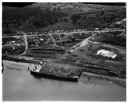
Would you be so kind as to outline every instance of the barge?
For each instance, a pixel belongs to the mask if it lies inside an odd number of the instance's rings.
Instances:
[[[29,70],[31,74],[37,77],[46,77],[52,79],[67,80],[77,81],[81,74],[81,69],[75,66],[73,66],[65,64],[60,63],[58,64],[54,62],[44,62],[43,64],[39,65],[38,64],[36,65],[34,64],[29,67]]]

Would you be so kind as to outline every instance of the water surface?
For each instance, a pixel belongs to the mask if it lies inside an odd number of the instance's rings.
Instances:
[[[74,82],[65,81],[46,79],[48,78],[39,78],[41,79],[36,78],[32,75],[30,73],[27,69],[22,69],[24,70],[18,69],[9,69],[5,67],[4,69],[3,76],[3,100],[6,101],[19,100],[17,101],[36,100],[46,100],[44,101],[50,100],[54,101],[55,100],[66,100],[71,101],[69,100],[75,101],[73,100],[84,101],[90,101],[88,100],[95,101],[105,101],[103,100],[112,101],[119,101],[126,100],[126,88],[120,87],[116,85],[109,83],[100,84],[94,83],[91,84],[89,83],[84,84],[82,81]]]

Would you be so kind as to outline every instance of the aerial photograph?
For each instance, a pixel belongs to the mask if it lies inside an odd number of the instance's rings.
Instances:
[[[2,53],[1,57],[2,57],[1,63],[2,65],[1,69],[2,79],[2,101],[126,101],[126,2],[115,2],[111,3],[107,2],[62,2],[1,2],[2,4],[2,40],[1,47]]]

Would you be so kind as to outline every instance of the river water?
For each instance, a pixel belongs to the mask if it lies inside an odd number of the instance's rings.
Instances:
[[[126,88],[120,87],[114,84],[109,83],[97,84],[96,82],[94,83],[86,83],[86,84],[81,81],[75,82],[64,81],[48,79],[49,78],[37,78],[30,74],[30,72],[26,69],[10,69],[6,67],[4,67],[3,78],[3,100],[6,101],[34,101],[41,101],[39,100],[46,101],[59,101],[57,100],[62,101],[85,101],[125,101],[126,99]]]

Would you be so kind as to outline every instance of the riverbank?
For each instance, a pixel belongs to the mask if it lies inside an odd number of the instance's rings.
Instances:
[[[86,82],[84,82],[83,76],[76,82],[59,80],[55,79],[41,77],[39,78],[32,75],[31,75],[29,71],[24,68],[20,68],[23,70],[15,69],[9,69],[5,68],[5,69],[2,76],[3,76],[3,87],[5,87],[1,90],[3,91],[2,96],[2,100],[5,101],[126,101],[126,88],[119,86],[108,81],[95,79],[95,80]]]
[[[35,62],[33,61],[34,62],[27,61],[29,62],[23,61],[25,62],[21,61],[20,60],[20,59],[14,60],[16,61],[12,60],[3,60],[3,64],[4,68],[15,70],[24,70],[21,68],[25,68],[25,70],[29,70],[32,75],[38,78],[44,78],[44,77],[46,78],[60,80],[77,81],[81,80],[82,77],[82,81],[90,82],[91,81],[96,82],[100,80],[109,82],[113,84],[115,84],[122,87],[126,87],[126,79],[124,78],[120,78],[112,76],[104,75],[99,73],[98,75],[95,69],[91,70],[94,72],[89,72],[85,71],[85,69],[88,69],[89,71],[89,68],[85,68],[84,67],[84,72],[82,67],[80,67],[71,65],[60,62],[58,63],[54,61],[56,60],[45,59],[42,61],[39,60]],[[37,69],[35,69],[35,66],[37,66]],[[40,68],[38,67],[39,65],[40,67]],[[22,60],[23,58],[21,59]],[[17,61],[18,60],[20,61]]]

